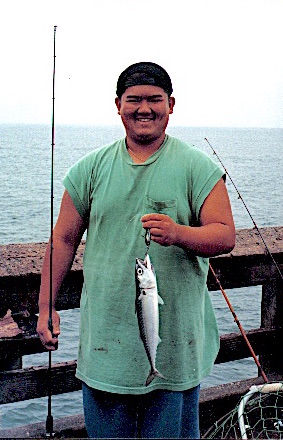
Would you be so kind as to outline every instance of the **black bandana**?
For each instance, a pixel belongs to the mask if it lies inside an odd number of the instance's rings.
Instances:
[[[154,85],[160,87],[170,96],[173,90],[171,80],[167,72],[160,66],[154,63],[148,62],[140,62],[130,66],[121,73],[118,79],[116,93],[119,99],[127,88],[132,86],[139,85]]]

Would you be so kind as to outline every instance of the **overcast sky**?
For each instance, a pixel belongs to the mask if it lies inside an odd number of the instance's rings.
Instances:
[[[50,123],[52,110],[53,28],[57,24],[56,43],[55,117],[56,124],[121,124],[114,103],[116,82],[120,72],[133,63],[141,61],[152,61],[161,64],[171,76],[176,104],[170,124],[192,126],[269,127],[283,127],[283,58],[282,54],[283,34],[283,0],[277,0],[44,0],[0,0],[1,67],[0,72],[0,123]]]

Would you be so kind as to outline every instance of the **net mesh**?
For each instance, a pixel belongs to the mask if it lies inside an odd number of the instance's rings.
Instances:
[[[283,439],[283,383],[277,383],[275,384],[269,384],[251,387],[251,389],[231,412],[227,414],[219,420],[204,434],[203,438],[240,439]],[[242,431],[240,426],[242,422]]]

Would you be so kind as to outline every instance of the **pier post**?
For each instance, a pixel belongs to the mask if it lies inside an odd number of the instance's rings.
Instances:
[[[268,350],[260,356],[260,362],[266,374],[271,375],[283,374],[283,367],[282,358],[280,354],[280,348],[282,344],[282,335],[283,331],[282,327],[283,321],[283,295],[282,282],[277,279],[272,279],[266,281],[262,286],[261,322],[261,328],[269,329],[273,328],[281,330],[280,333],[280,340],[276,339],[272,345],[272,351]]]

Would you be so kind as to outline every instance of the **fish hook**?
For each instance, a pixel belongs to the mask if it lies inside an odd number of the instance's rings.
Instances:
[[[151,236],[149,228],[146,229],[145,238],[145,242],[147,249],[146,248],[145,259],[148,253],[151,241]]]

